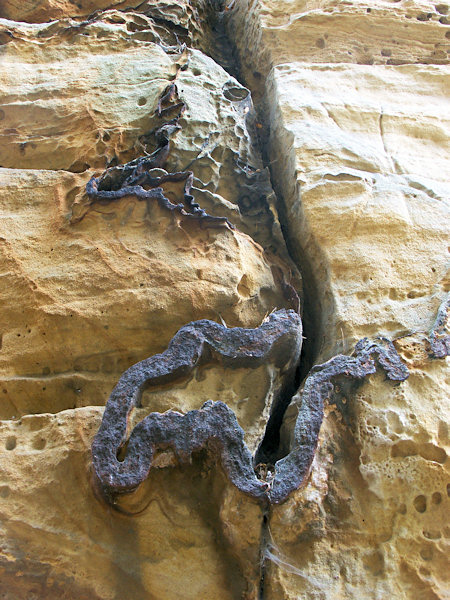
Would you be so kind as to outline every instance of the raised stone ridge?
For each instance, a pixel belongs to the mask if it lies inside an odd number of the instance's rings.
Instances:
[[[196,366],[217,360],[225,367],[256,368],[264,362],[273,362],[277,368],[294,369],[301,349],[302,331],[300,316],[290,309],[273,312],[260,327],[253,329],[231,328],[206,320],[190,323],[177,332],[166,351],[133,365],[123,374],[108,400],[100,429],[94,440],[92,448],[94,470],[104,496],[114,504],[116,495],[134,491],[148,476],[156,450],[172,449],[180,464],[189,462],[192,453],[207,447],[219,455],[222,467],[232,483],[243,492],[260,499],[276,503],[284,501],[290,493],[301,486],[309,473],[316,448],[323,416],[324,402],[333,390],[332,380],[339,376],[362,379],[376,370],[374,355],[390,380],[403,381],[408,377],[408,369],[401,361],[392,343],[383,339],[373,342],[365,338],[356,345],[354,357],[339,355],[313,368],[305,383],[301,406],[295,429],[293,448],[287,456],[276,463],[274,480],[260,481],[256,476],[252,464],[252,457],[244,441],[244,432],[238,423],[233,411],[223,402],[206,402],[200,410],[193,410],[184,415],[172,410],[165,413],[151,413],[137,424],[128,439],[128,423],[133,407],[139,407],[143,386],[164,384],[189,375]],[[125,449],[125,457],[121,460],[118,456]]]
[[[101,425],[92,445],[93,466],[101,487],[107,497],[132,491],[146,478],[150,470],[154,453],[157,448],[171,447],[181,463],[188,461],[192,453],[208,444],[219,449],[223,468],[232,482],[243,491],[257,497],[264,496],[265,484],[257,480],[251,465],[251,456],[243,440],[243,433],[232,411],[223,403],[206,403],[200,411],[189,411],[185,416],[173,411],[162,414],[152,413],[142,420],[127,439],[127,423],[133,408],[138,406],[144,386],[162,384],[188,376],[197,365],[218,361],[225,367],[237,367],[255,368],[266,362],[271,362],[278,368],[291,369],[293,377],[301,348],[302,332],[300,316],[292,310],[281,310],[273,313],[257,329],[229,328],[209,320],[196,321],[181,328],[171,341],[166,351],[139,362],[125,371],[108,400]],[[122,462],[118,458],[118,453],[126,444],[126,455]]]

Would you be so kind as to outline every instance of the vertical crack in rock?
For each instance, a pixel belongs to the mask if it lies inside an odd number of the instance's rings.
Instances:
[[[228,21],[234,10],[238,8],[239,0],[228,2],[224,0],[209,0],[209,10],[208,14],[209,26],[212,32],[209,48],[201,48],[208,53],[226,70],[249,89],[255,102],[256,114],[253,125],[253,131],[264,166],[268,173],[271,187],[275,195],[277,213],[285,246],[292,261],[300,271],[302,278],[302,318],[304,334],[304,340],[298,372],[297,385],[307,375],[319,352],[324,333],[321,327],[321,299],[317,291],[316,275],[306,256],[301,254],[290,236],[289,217],[286,212],[286,205],[275,175],[278,169],[277,160],[285,160],[286,156],[272,161],[269,155],[269,134],[270,130],[269,115],[270,109],[267,98],[263,100],[265,92],[265,75],[258,72],[254,73],[250,82],[243,73],[252,71],[252,57],[240,57],[235,36],[235,27]],[[276,436],[276,417],[268,428],[268,437]],[[240,68],[245,62],[245,69]]]
[[[301,270],[303,281],[303,324],[307,339],[304,345],[299,373],[299,380],[307,375],[304,385],[290,453],[276,462],[280,428],[284,412],[273,413],[266,428],[266,435],[256,455],[255,462],[271,474],[270,499],[272,503],[282,502],[295,488],[290,486],[291,481],[304,481],[309,473],[317,445],[319,432],[323,417],[324,401],[332,400],[333,383],[341,378],[347,378],[360,383],[366,376],[376,372],[376,361],[385,371],[388,378],[394,381],[404,381],[408,376],[408,369],[401,361],[392,343],[384,339],[372,342],[365,338],[356,345],[353,357],[338,355],[321,365],[312,366],[318,354],[324,333],[321,329],[321,301],[317,292],[316,275],[304,255],[300,256],[295,244],[290,240],[287,211],[273,172],[277,170],[277,165],[271,165],[267,149],[270,126],[268,119],[269,108],[262,103],[259,107],[260,147],[265,164],[270,168],[273,189],[277,191],[277,209],[287,249],[294,262]],[[233,55],[236,40],[232,38],[236,29],[232,27],[227,31],[226,14],[234,8],[235,1],[227,3],[220,0],[209,0],[215,12],[213,25],[217,42],[214,58],[226,68],[225,63],[233,65],[233,74],[240,80],[239,56]],[[449,338],[445,333],[445,322],[449,308],[448,300],[441,307],[430,337],[430,346],[435,357],[442,357],[448,354],[450,345]],[[265,554],[269,545],[268,526],[270,515],[268,510],[264,515],[261,533],[259,598],[263,600],[265,593]],[[247,62],[245,72],[252,72],[252,58],[243,57]],[[254,93],[255,89],[251,81],[244,79],[243,83]],[[265,81],[264,73],[252,73],[261,83]],[[260,84],[257,92],[261,98],[265,93]],[[288,398],[284,410],[289,402]]]
[[[258,590],[258,600],[264,600],[265,581],[266,573],[266,553],[271,543],[270,534],[269,524],[270,520],[270,510],[264,511],[261,527],[260,546],[259,562],[260,576]]]
[[[320,300],[318,296],[314,273],[305,256],[301,256],[297,249],[290,239],[284,202],[276,185],[268,152],[268,135],[269,125],[264,107],[258,102],[256,108],[256,115],[253,125],[253,133],[273,190],[275,193],[277,217],[280,223],[284,244],[291,259],[300,271],[302,278],[302,323],[304,334],[304,341],[294,384],[290,389],[285,391],[285,396],[272,411],[266,426],[264,437],[255,455],[256,470],[261,478],[268,478],[274,483],[273,479],[277,470],[274,465],[280,457],[280,432],[284,416],[294,394],[314,363],[322,337],[320,326]],[[209,26],[213,33],[210,46],[206,49],[217,62],[260,99],[263,93],[261,89],[255,89],[254,81],[250,82],[242,78],[241,59],[238,52],[233,28],[228,25],[228,17],[237,3],[220,0],[209,0]],[[298,469],[296,477],[303,471],[303,478],[308,471],[316,449],[317,437],[308,450],[304,447],[305,455],[304,463]],[[271,501],[282,502],[289,492],[280,492],[283,485],[281,475],[276,482],[276,491],[272,491]],[[317,436],[323,417],[319,416],[317,426],[311,425]],[[321,416],[323,410],[323,403],[318,409]],[[290,460],[293,465],[296,460],[293,454]],[[246,64],[247,70],[251,69],[251,65]],[[252,174],[246,169],[247,176]],[[321,399],[316,395],[315,400]]]

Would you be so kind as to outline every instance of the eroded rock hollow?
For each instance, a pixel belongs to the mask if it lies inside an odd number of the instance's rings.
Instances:
[[[3,1],[0,6],[0,244],[1,251],[0,408],[0,596],[6,599],[191,600],[359,599],[434,600],[448,596],[449,415],[447,358],[450,350],[448,278],[449,170],[449,7],[443,3],[234,0]]]

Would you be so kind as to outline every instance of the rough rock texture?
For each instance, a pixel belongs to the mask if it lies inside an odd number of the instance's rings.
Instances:
[[[143,13],[108,10],[83,21],[61,3],[64,19],[39,25],[1,20],[1,216],[1,404],[2,433],[1,516],[0,592],[6,598],[126,598],[178,598],[188,588],[191,598],[234,598],[251,589],[254,597],[259,581],[261,506],[230,486],[212,452],[197,452],[183,469],[160,457],[160,467],[135,494],[121,502],[122,512],[137,513],[149,503],[149,509],[129,520],[107,507],[90,475],[92,438],[100,423],[101,408],[125,368],[165,349],[176,331],[188,322],[205,317],[229,326],[256,327],[275,308],[299,309],[300,277],[285,248],[276,213],[272,188],[255,143],[255,117],[249,92],[212,59],[190,45],[201,25],[192,25],[176,4],[164,7],[165,22],[156,14],[164,8],[155,4]],[[143,411],[199,409],[206,400],[226,402],[236,414],[253,451],[259,445],[281,384],[279,365],[264,363],[250,373],[247,368],[225,369],[219,365],[200,366],[174,387],[145,392],[142,401]],[[137,196],[133,190],[119,198],[95,198],[86,194],[86,184],[107,170],[159,150],[158,129],[172,127],[167,155],[154,176],[166,178],[161,191],[175,205],[186,200],[186,181],[165,177],[166,172],[192,172],[191,200],[216,219],[191,219],[182,211],[170,211],[153,197]],[[6,3],[7,17],[40,21],[61,16],[53,3],[39,3],[42,13],[23,15],[26,4]],[[178,102],[159,103],[169,86],[175,82]],[[296,354],[289,351],[283,361],[295,368]]]
[[[101,408],[87,407],[61,412],[57,415],[26,416],[20,421],[1,422],[2,462],[0,489],[2,536],[0,591],[9,600],[36,598],[83,600],[120,598],[153,599],[186,597],[232,599],[240,596],[243,584],[236,560],[227,548],[226,535],[221,531],[219,515],[223,484],[219,477],[210,477],[215,464],[196,459],[190,467],[158,470],[148,481],[148,487],[126,507],[134,513],[146,508],[140,515],[129,517],[105,508],[105,504],[97,499],[90,478],[90,446],[101,419]],[[234,519],[239,520],[239,497],[233,496]],[[246,515],[252,514],[247,502]],[[249,545],[250,534],[245,541]]]
[[[261,183],[248,178],[236,164],[238,160],[256,162],[241,100],[228,100],[222,89],[244,89],[214,62],[194,49],[182,54],[175,48],[165,52],[149,32],[142,41],[129,34],[125,25],[140,18],[148,28],[152,20],[109,11],[101,19],[80,28],[55,23],[51,35],[46,26],[7,25],[22,37],[2,46],[3,116],[4,127],[0,164],[2,206],[1,235],[3,270],[1,333],[3,337],[2,374],[4,395],[0,410],[2,417],[17,417],[28,412],[51,412],[83,405],[103,404],[122,371],[133,363],[164,348],[177,329],[193,319],[210,317],[231,325],[256,326],[273,307],[292,306],[287,290],[290,272],[275,215],[270,208],[267,175],[261,172]],[[167,166],[175,172],[192,163],[195,198],[209,214],[226,217],[240,229],[200,227],[162,209],[155,200],[140,201],[131,195],[114,202],[90,205],[84,188],[91,175],[100,173],[114,159],[119,164],[143,154],[148,144],[139,137],[163,123],[155,113],[158,100],[169,82],[178,72],[177,85],[187,108],[171,148]],[[261,201],[248,212],[238,210],[241,193]],[[165,191],[176,202],[183,200],[182,184],[168,184]],[[254,233],[267,251],[243,232]],[[188,62],[188,70],[180,71],[177,60]],[[149,153],[156,143],[148,134]],[[257,237],[261,224],[267,225]]]
[[[143,24],[142,14],[149,14],[158,21],[162,21],[176,29],[178,35],[183,34],[189,37],[204,33],[199,20],[203,15],[206,3],[202,0],[193,3],[189,0],[163,1],[155,0],[80,0],[76,1],[70,0],[26,0],[20,3],[16,0],[4,0],[0,8],[0,18],[33,23],[39,23],[72,17],[84,17],[89,20],[99,11],[114,9],[123,13],[126,11],[130,12],[134,9],[138,9],[138,14],[131,17],[139,23]],[[132,27],[128,31],[135,31]]]
[[[199,228],[198,224],[180,223],[154,202],[143,203],[129,196],[113,204],[94,206],[81,222],[72,225],[68,219],[72,192],[86,183],[86,176],[60,171],[1,169],[2,190],[1,239],[3,272],[1,325],[3,350],[1,354],[2,401],[0,410],[3,418],[18,417],[29,412],[53,412],[77,406],[103,404],[123,370],[140,359],[162,350],[179,327],[198,317],[222,318],[230,325],[257,325],[274,306],[286,304],[261,247],[238,230]]]
[[[291,251],[303,265],[316,339],[313,351],[317,361],[351,349],[362,335],[382,335],[393,339],[411,374],[408,380],[393,388],[377,375],[356,392],[343,385],[338,410],[330,409],[322,430],[322,439],[308,486],[272,512],[266,556],[265,598],[357,598],[436,599],[448,596],[448,496],[448,366],[432,352],[430,331],[448,288],[449,173],[449,47],[448,5],[428,2],[261,2],[237,3],[230,17],[247,85],[256,89],[269,147],[268,154],[280,198],[280,211]],[[289,440],[298,411],[295,401],[288,411],[282,431]]]
[[[146,479],[157,458],[158,451],[171,449],[178,463],[189,463],[193,454],[206,447],[213,448],[231,482],[240,490],[260,499],[267,490],[266,483],[259,482],[253,469],[251,454],[244,440],[245,436],[232,409],[222,402],[207,402],[198,410],[189,411],[185,414],[173,411],[162,414],[154,412],[141,418],[129,434],[129,425],[134,409],[140,407],[143,387],[170,383],[190,375],[198,365],[219,361],[223,367],[253,369],[264,365],[272,367],[279,389],[271,391],[273,407],[268,407],[272,413],[278,410],[293,387],[295,371],[300,354],[302,339],[301,320],[296,311],[274,311],[257,329],[229,328],[207,320],[193,322],[179,330],[164,353],[153,356],[129,368],[122,376],[108,399],[100,429],[93,443],[93,468],[103,491],[107,496],[132,492]],[[301,480],[293,477],[294,488],[299,486]],[[252,423],[245,423],[252,430]]]
[[[83,599],[352,600],[356,599],[435,600],[448,597],[449,387],[446,377],[449,201],[449,5],[424,1],[250,0],[160,2],[81,0],[5,0],[0,3],[0,300],[0,596],[6,600]],[[253,370],[204,364],[179,383],[147,390],[129,428],[150,412],[199,410],[207,400],[222,401],[234,412],[253,453],[270,423],[256,474],[270,486],[275,476],[273,464],[306,442],[317,450],[304,486],[268,510],[230,483],[212,446],[193,454],[191,464],[177,465],[170,451],[160,453],[149,476],[136,491],[108,506],[92,473],[91,448],[110,392],[126,368],[164,350],[177,330],[193,320],[208,319],[234,327],[257,327],[274,308],[298,309],[300,296],[306,337],[302,373],[315,366],[284,414],[268,418],[281,381],[278,370],[265,363]],[[86,194],[86,184],[112,168],[158,151],[158,127],[173,124],[167,161],[151,175],[193,171],[192,197],[207,214],[222,218],[220,227],[189,218],[137,193],[110,200]],[[390,382],[367,361],[362,366],[371,375],[358,382],[345,366],[356,364],[361,337],[391,339],[410,375],[406,381]],[[161,189],[172,204],[186,203],[184,182],[168,180]],[[178,100],[158,115],[158,103],[174,82]],[[310,411],[311,382],[318,382],[319,411]],[[342,368],[330,385],[329,366]]]

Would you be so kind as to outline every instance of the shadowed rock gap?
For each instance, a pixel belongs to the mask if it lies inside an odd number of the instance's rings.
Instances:
[[[271,186],[275,193],[277,211],[282,233],[288,254],[301,273],[303,288],[301,292],[302,301],[301,312],[304,336],[302,350],[294,384],[272,413],[267,424],[265,436],[255,457],[255,464],[262,463],[273,464],[282,457],[279,450],[280,442],[280,430],[284,415],[293,395],[308,374],[318,355],[323,335],[321,324],[321,304],[313,268],[306,255],[301,253],[289,233],[287,209],[282,191],[277,183],[277,163],[271,163],[269,152],[269,139],[270,125],[267,106],[263,102],[267,74],[259,74],[251,83],[244,78],[240,58],[233,35],[233,28],[227,26],[227,13],[236,3],[222,0],[209,0],[208,25],[212,33],[210,37],[212,44],[209,48],[201,48],[243,85],[249,89],[252,95],[257,116],[257,125],[253,131],[265,167],[269,170]]]
[[[305,381],[301,411],[306,411],[304,422],[299,417],[295,430],[296,443],[307,440],[315,431],[318,437],[325,398],[333,393],[332,379],[340,380],[351,374],[354,378],[349,385],[355,389],[360,386],[366,374],[375,371],[374,362],[369,369],[362,367],[358,360],[341,355],[335,357],[325,364],[313,368],[320,351],[324,335],[322,314],[322,305],[313,264],[291,236],[289,224],[288,208],[279,182],[283,171],[277,172],[277,160],[288,160],[287,156],[277,156],[275,161],[270,148],[270,108],[269,103],[275,99],[267,93],[267,79],[269,72],[256,74],[253,65],[246,65],[246,69],[256,76],[250,81],[244,76],[236,41],[233,37],[235,29],[227,26],[227,13],[235,3],[222,0],[209,0],[210,8],[209,25],[214,34],[212,38],[216,43],[210,55],[226,70],[251,91],[257,114],[257,127],[255,131],[264,166],[269,170],[271,184],[276,196],[276,206],[284,240],[288,253],[302,274],[302,319],[304,338],[294,386],[288,390],[284,390],[285,395],[272,412],[266,427],[265,435],[255,456],[254,463],[271,470],[277,462],[277,470],[283,464],[282,472],[289,472],[289,455],[285,457],[280,446],[280,432],[286,410],[296,390]],[[271,506],[264,510],[260,536],[258,600],[264,600],[266,593],[267,553],[271,546],[270,535]],[[408,376],[408,371],[397,359],[395,349],[388,343],[387,354],[393,353],[396,373],[392,378],[401,380]],[[360,352],[367,351],[367,359],[370,353],[368,340],[362,340],[355,349],[357,357]],[[380,354],[380,365],[386,367]],[[293,169],[293,185],[297,185]],[[281,476],[278,472],[275,477],[279,481]],[[304,472],[310,472],[305,463]],[[320,407],[320,416],[315,410]],[[290,145],[286,142],[286,153]]]

